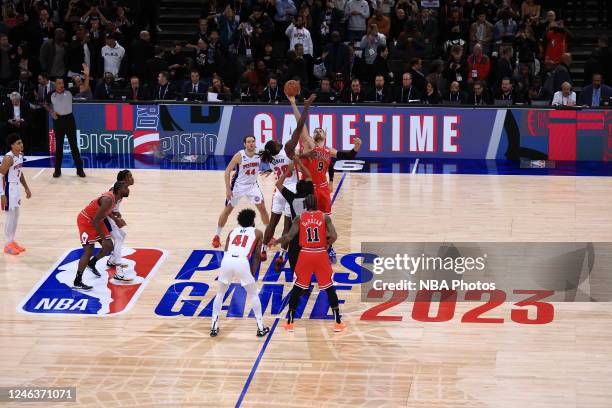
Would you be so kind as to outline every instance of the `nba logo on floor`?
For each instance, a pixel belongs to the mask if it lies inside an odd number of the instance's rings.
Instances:
[[[68,314],[104,316],[125,313],[133,306],[144,289],[162,263],[166,255],[165,250],[153,248],[123,248],[123,259],[127,265],[127,269],[135,272],[135,277],[132,281],[126,282],[118,281],[114,279],[115,268],[106,266],[107,257],[102,258],[96,265],[103,277],[96,277],[87,268],[83,276],[83,280],[94,288],[88,291],[77,290],[72,287],[82,249],[70,249],[61,258],[38,283],[18,307],[18,311],[35,314]]]

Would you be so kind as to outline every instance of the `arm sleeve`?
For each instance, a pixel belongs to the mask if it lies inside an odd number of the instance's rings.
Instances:
[[[282,187],[284,188],[280,191],[282,195],[287,201],[287,202],[291,204],[293,201],[295,197],[295,193],[294,193],[285,187]]]
[[[337,155],[336,155],[338,160],[351,160],[355,158],[357,154],[357,152],[353,149],[349,150],[351,151],[337,151]],[[329,167],[332,168],[332,166]]]

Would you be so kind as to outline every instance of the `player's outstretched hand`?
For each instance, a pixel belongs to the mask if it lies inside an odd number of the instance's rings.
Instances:
[[[27,199],[31,198],[32,195],[30,190],[29,188],[25,188],[26,196]],[[4,199],[4,196],[3,197]]]
[[[313,93],[309,96],[309,98],[305,100],[304,105],[306,107],[310,107],[310,106],[314,101],[316,99],[316,95],[317,94]]]
[[[288,96],[288,102],[289,100],[290,104],[295,105],[296,101],[296,100],[295,96]]]
[[[360,138],[356,137],[353,140],[354,145],[354,149],[357,151],[359,150],[362,144],[362,140]]]

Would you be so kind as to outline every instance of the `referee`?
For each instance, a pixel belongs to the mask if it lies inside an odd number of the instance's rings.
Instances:
[[[55,90],[50,96],[51,105],[47,108],[53,119],[53,128],[56,142],[55,159],[55,170],[52,177],[61,177],[61,168],[63,156],[64,137],[67,136],[71,150],[73,160],[77,169],[77,175],[80,177],[86,177],[83,169],[83,165],[78,146],[76,136],[76,125],[73,113],[72,104],[72,95],[70,91],[66,90],[63,77],[55,79]]]

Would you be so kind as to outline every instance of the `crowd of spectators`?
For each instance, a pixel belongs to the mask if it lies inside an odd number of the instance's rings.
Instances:
[[[276,103],[285,100],[282,84],[290,79],[299,80],[302,90],[300,98],[316,91],[319,103],[359,103],[364,102],[450,104],[535,103],[571,105],[582,102],[587,105],[598,104],[611,93],[612,54],[606,37],[600,38],[584,69],[590,85],[577,97],[572,88],[572,56],[567,52],[572,35],[564,19],[579,24],[581,13],[563,7],[564,1],[508,0],[205,0],[191,39],[185,42],[161,43],[157,40],[160,1],[135,2],[128,0],[23,0],[14,2],[4,1],[0,25],[0,83],[4,96],[14,91],[25,101],[35,105],[44,101],[52,91],[54,78],[66,78],[67,87],[76,98],[104,100],[215,100]]]

